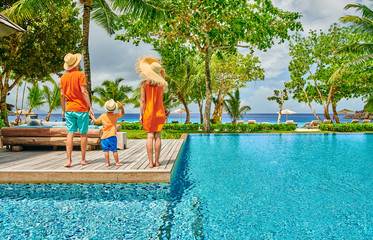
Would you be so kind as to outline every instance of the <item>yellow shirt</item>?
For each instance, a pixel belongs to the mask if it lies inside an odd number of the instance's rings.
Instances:
[[[115,113],[117,114],[111,113],[103,113],[97,120],[98,122],[103,124],[103,134],[101,138],[102,139],[108,138],[112,136],[116,136],[117,130],[116,132],[116,127],[117,119],[121,118],[123,114],[119,113]]]

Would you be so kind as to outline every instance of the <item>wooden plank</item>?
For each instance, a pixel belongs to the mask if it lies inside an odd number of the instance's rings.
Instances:
[[[72,151],[73,166],[69,168],[63,167],[66,160],[66,151],[40,151],[36,152],[32,151],[22,152],[17,153],[0,151],[0,182],[169,182],[171,178],[171,170],[176,157],[182,146],[184,140],[162,140],[162,146],[160,158],[161,165],[159,168],[155,167],[152,169],[148,169],[148,158],[146,150],[146,140],[130,140],[128,143],[128,149],[118,151],[119,158],[120,162],[125,163],[126,166],[116,167],[114,164],[114,160],[111,153],[111,160],[112,166],[108,167],[105,166],[104,153],[100,150],[87,152],[86,159],[92,163],[85,166],[80,166],[81,151]],[[4,156],[7,156],[10,160],[4,160]]]
[[[165,157],[165,164],[161,166],[163,167],[160,168],[166,169],[166,168],[169,163],[174,152],[175,151],[176,151],[178,145],[178,141],[180,140],[175,140],[174,144],[173,144],[171,149]]]
[[[67,129],[66,127],[56,128],[27,128],[7,127],[3,127],[1,130],[1,135],[5,137],[66,137],[67,133]],[[102,136],[102,129],[88,129],[87,136],[88,137],[94,138],[98,138]],[[80,137],[80,133],[74,133],[74,137]]]
[[[3,137],[4,144],[22,146],[66,146],[66,137]],[[96,138],[87,138],[87,144],[90,145],[99,145],[100,143],[100,139]],[[73,139],[73,145],[76,146],[80,146],[80,137],[78,137]]]
[[[161,164],[162,156],[163,154],[169,150],[170,146],[172,146],[172,142],[175,140],[163,140],[162,143],[159,159],[159,160]],[[149,160],[147,156],[146,161],[143,161],[141,165],[138,166],[138,169],[149,169]],[[153,148],[153,161],[155,161],[155,157],[154,150]],[[154,167],[154,169],[159,169],[159,167]]]
[[[165,170],[167,170],[171,171],[174,164],[175,164],[176,160],[176,159],[178,155],[181,150],[183,143],[183,141],[180,141],[178,144],[177,150],[174,152],[170,160],[170,162],[167,166]]]

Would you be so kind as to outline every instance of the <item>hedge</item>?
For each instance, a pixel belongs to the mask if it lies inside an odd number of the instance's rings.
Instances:
[[[340,124],[320,124],[319,127],[320,130],[325,131],[345,132],[354,132],[369,131],[373,131],[373,123],[344,123]]]
[[[251,132],[272,131],[274,130],[279,131],[293,131],[296,129],[296,125],[290,124],[211,124],[210,126],[211,132],[221,133],[222,132]],[[203,124],[178,124],[168,123],[170,124],[165,124],[163,130],[169,130],[185,132],[197,132],[203,129]],[[127,130],[142,130],[142,125],[138,123],[119,123],[122,125],[122,129]]]

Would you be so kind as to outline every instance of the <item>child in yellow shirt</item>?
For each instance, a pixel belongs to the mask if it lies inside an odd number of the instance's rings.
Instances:
[[[118,119],[124,115],[124,109],[121,103],[118,100],[116,104],[113,99],[111,99],[105,103],[104,107],[107,112],[103,114],[97,119],[95,119],[94,115],[90,114],[92,120],[96,123],[103,123],[103,134],[101,138],[101,144],[105,155],[106,165],[108,167],[110,166],[109,155],[109,151],[112,151],[117,166],[122,166],[123,164],[119,162],[117,150],[117,136],[116,124]],[[121,113],[113,113],[118,109],[118,105],[121,109]]]

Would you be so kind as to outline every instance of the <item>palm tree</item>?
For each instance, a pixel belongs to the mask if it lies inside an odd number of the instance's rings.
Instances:
[[[357,54],[360,56],[338,69],[330,78],[331,82],[337,79],[342,71],[349,68],[354,67],[366,67],[368,61],[368,68],[372,67],[371,61],[373,58],[373,42],[371,42],[371,37],[369,42],[369,40],[365,42],[361,41],[351,44],[339,49],[339,53],[343,54],[346,53],[352,53]],[[371,36],[373,32],[373,9],[370,9],[368,6],[360,4],[349,4],[345,6],[345,10],[351,9],[351,8],[356,10],[356,12],[361,12],[361,16],[350,15],[342,17],[339,20],[344,23],[350,23],[360,32]],[[373,103],[373,96],[368,97],[366,106],[364,108]]]
[[[237,88],[233,95],[231,92],[230,94],[229,92],[228,95],[230,99],[224,100],[224,106],[229,116],[233,119],[232,123],[235,124],[238,118],[241,118],[243,114],[244,114],[250,110],[252,109],[250,107],[246,105],[241,107],[240,104],[241,106],[240,94],[238,89]]]
[[[102,107],[104,106],[105,102],[111,99],[121,102],[123,105],[126,104],[130,103],[130,100],[127,94],[131,92],[132,92],[132,88],[130,86],[122,85],[120,86],[121,82],[125,79],[121,78],[117,78],[115,81],[107,80],[104,81],[101,86],[98,86],[94,88],[93,93],[99,95],[97,96],[92,96],[92,101],[97,103]]]
[[[89,93],[91,94],[91,80],[90,61],[88,45],[89,36],[90,22],[92,20],[105,30],[111,35],[114,34],[115,22],[117,15],[113,12],[116,11],[131,12],[134,17],[147,17],[152,18],[161,16],[161,11],[157,11],[157,7],[153,5],[145,0],[80,0],[81,5],[83,8],[83,39],[82,43],[83,47],[83,53],[84,69],[86,76],[87,84]],[[62,0],[19,0],[14,3],[12,7],[3,12],[13,21],[18,22],[39,16],[40,11],[52,11],[56,4]]]
[[[60,89],[57,85],[55,81],[51,78],[48,80],[53,83],[53,89],[51,89],[47,86],[45,85],[43,86],[44,90],[45,97],[47,104],[48,102],[49,108],[48,115],[46,116],[45,121],[49,121],[50,119],[51,112],[55,109],[57,109],[61,107],[60,94]]]
[[[29,91],[29,95],[27,97],[29,105],[28,115],[29,114],[30,114],[32,109],[34,108],[38,109],[46,102],[45,95],[44,91],[43,90],[39,88],[39,86],[38,82],[34,82],[31,88],[29,87],[27,87]]]
[[[185,56],[179,56],[175,56],[174,55],[172,59],[168,59],[165,63],[166,74],[165,77],[166,81],[168,82],[170,91],[174,92],[178,99],[182,104],[186,112],[186,118],[185,123],[190,122],[190,114],[188,105],[192,100],[190,96],[191,92],[194,87],[194,79],[197,74],[197,65],[195,57]],[[162,55],[162,51],[158,51],[161,55]]]
[[[362,16],[358,16],[350,15],[342,17],[339,20],[344,23],[351,23],[359,32],[364,33],[371,35],[373,32],[373,10],[368,7],[368,6],[360,4],[347,4],[345,10],[353,8],[358,12],[361,12]],[[362,56],[352,61],[347,65],[360,65],[373,58],[373,42],[356,42],[356,43],[346,46],[339,51],[345,53],[354,53],[361,54]]]

